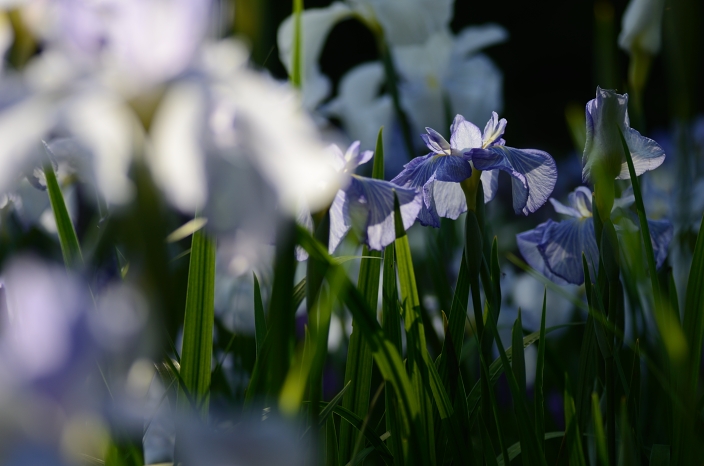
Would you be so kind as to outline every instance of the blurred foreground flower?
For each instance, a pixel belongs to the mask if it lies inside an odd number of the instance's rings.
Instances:
[[[0,290],[0,311],[2,319],[2,330],[0,334],[0,429],[3,433],[0,443],[0,463],[8,464],[80,464],[88,457],[104,460],[110,440],[109,404],[124,398],[126,385],[129,390],[130,378],[121,368],[129,368],[142,339],[142,332],[146,326],[147,310],[138,293],[122,284],[108,286],[92,297],[86,284],[76,277],[68,274],[63,267],[51,265],[32,258],[23,257],[14,259],[3,268]]]
[[[585,255],[591,277],[596,277],[596,268],[599,263],[599,252],[595,239],[592,198],[592,194],[588,187],[578,187],[574,192],[570,193],[567,206],[552,198],[550,200],[557,212],[571,218],[558,222],[550,220],[539,225],[534,229],[517,235],[518,248],[529,265],[556,283],[561,284],[569,283],[579,285],[584,282],[582,254]],[[667,250],[673,234],[672,224],[666,220],[648,221],[657,268],[662,265],[667,255]],[[627,207],[635,201],[631,194],[614,202],[614,210]],[[621,224],[633,229],[638,227],[626,217]]]

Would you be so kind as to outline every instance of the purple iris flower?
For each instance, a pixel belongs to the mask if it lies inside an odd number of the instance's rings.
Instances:
[[[630,127],[628,112],[628,94],[618,94],[612,90],[608,90],[597,87],[596,98],[589,101],[586,105],[586,141],[583,156],[583,181],[589,181],[594,168],[599,167],[607,174],[617,179],[630,179],[628,167],[624,157],[622,144],[619,129],[627,143],[637,176],[647,171],[655,169],[662,164],[665,158],[665,152],[655,141],[644,136]]]
[[[387,181],[369,178],[353,174],[357,167],[369,161],[374,156],[372,151],[359,152],[360,142],[353,142],[344,154],[337,146],[331,145],[329,149],[333,155],[333,163],[336,169],[349,177],[347,186],[337,192],[330,209],[330,228],[329,249],[332,253],[353,224],[362,223],[362,241],[374,250],[379,250],[395,241],[394,206],[394,191],[398,198],[403,225],[406,230],[412,226],[421,208],[422,202],[420,193],[413,189],[404,188]]]
[[[595,239],[592,200],[592,194],[589,188],[581,186],[569,194],[567,206],[551,198],[550,200],[557,213],[571,217],[559,222],[549,220],[533,229],[517,235],[517,244],[525,260],[535,269],[557,284],[571,283],[578,285],[584,283],[584,276],[582,260],[582,252],[585,255],[591,276],[595,276],[595,267],[599,260],[599,253]],[[672,224],[668,220],[648,221],[657,267],[662,265],[667,255],[667,250],[673,234]],[[624,208],[633,202],[633,195],[615,201],[614,209]]]
[[[451,126],[451,136],[449,144],[436,130],[426,127],[427,134],[421,136],[431,152],[425,156],[416,158],[404,166],[404,170],[391,181],[401,186],[423,189],[423,205],[418,217],[422,224],[439,227],[439,217],[455,218],[467,210],[466,199],[460,183],[472,175],[472,167],[482,171],[481,178],[483,185],[485,202],[490,201],[495,195],[498,183],[498,170],[503,170],[513,177],[513,205],[516,213],[527,214],[536,210],[545,202],[553,189],[557,178],[555,162],[547,152],[531,149],[518,149],[507,147],[502,137],[506,126],[506,120],[498,118],[497,112],[492,112],[492,117],[487,123],[483,133],[473,124],[460,115],[456,116]]]

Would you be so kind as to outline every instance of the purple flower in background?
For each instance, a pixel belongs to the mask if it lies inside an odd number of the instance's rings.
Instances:
[[[527,263],[557,284],[570,283],[580,285],[585,281],[581,254],[585,254],[591,277],[595,277],[595,268],[599,260],[599,253],[595,239],[591,190],[586,187],[579,187],[569,195],[567,206],[551,198],[550,200],[557,212],[571,218],[558,222],[550,220],[539,225],[535,229],[524,232],[517,235],[518,247]],[[668,220],[648,221],[656,262],[656,267],[660,267],[666,258],[668,246],[673,234],[672,224]],[[633,195],[616,200],[614,208],[616,209],[628,206],[633,202]],[[629,221],[627,215],[624,221]]]
[[[348,186],[338,191],[330,209],[330,250],[334,251],[353,223],[353,219],[360,218],[363,224],[363,242],[374,250],[380,250],[395,240],[394,209],[394,191],[398,199],[404,228],[408,229],[412,226],[421,208],[421,196],[416,190],[403,188],[386,181],[354,175],[354,169],[372,159],[373,151],[359,151],[359,141],[355,141],[347,150],[345,154],[335,145],[329,147],[334,157],[334,164],[337,169],[350,177]]]
[[[496,112],[492,112],[492,117],[487,123],[483,133],[473,124],[460,115],[456,116],[451,126],[451,137],[449,143],[433,129],[426,128],[428,135],[421,135],[431,152],[425,156],[414,159],[404,166],[404,170],[391,181],[405,187],[422,188],[424,204],[418,218],[422,224],[439,227],[439,217],[455,218],[467,210],[466,199],[459,183],[472,176],[472,167],[483,171],[482,176],[485,203],[494,198],[498,183],[498,170],[504,170],[514,178],[513,183],[514,211],[527,214],[536,210],[546,201],[556,183],[557,173],[554,161],[546,152],[530,149],[517,149],[506,147],[502,137],[506,126],[506,119],[499,120]]]
[[[597,87],[596,98],[589,101],[586,106],[586,142],[583,155],[583,181],[592,180],[592,171],[596,168],[603,171],[605,175],[618,179],[630,179],[627,163],[624,158],[619,129],[627,143],[637,176],[645,172],[659,167],[665,159],[665,154],[662,148],[653,140],[643,136],[637,131],[631,128],[628,115],[628,94],[618,94],[612,90],[608,90]]]

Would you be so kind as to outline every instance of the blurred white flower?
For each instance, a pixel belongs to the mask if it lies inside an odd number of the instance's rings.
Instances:
[[[328,159],[314,123],[303,111],[297,95],[288,87],[250,70],[236,60],[226,69],[215,59],[219,56],[247,56],[236,42],[226,41],[206,47],[201,71],[204,78],[186,79],[169,89],[153,122],[153,167],[156,179],[175,205],[184,210],[199,209],[207,199],[210,205],[205,208],[219,216],[225,210],[245,209],[252,204],[262,210],[273,211],[274,205],[267,205],[267,195],[262,196],[261,191],[272,191],[277,204],[293,216],[301,203],[318,210],[328,206],[340,186],[342,176],[326,163]]]
[[[376,33],[381,33],[389,44],[399,46],[423,43],[435,32],[448,26],[451,17],[454,0],[351,0],[345,3],[337,2],[325,8],[304,10],[301,17],[302,33],[302,86],[304,107],[314,109],[329,96],[331,89],[330,81],[320,70],[318,63],[326,38],[335,25],[346,19],[354,18],[360,20]],[[293,16],[289,16],[279,27],[277,39],[281,61],[291,74],[293,55]]]
[[[652,55],[656,55],[660,51],[662,31],[662,18],[665,4],[665,0],[631,0],[627,7],[622,19],[622,29],[619,35],[618,40],[619,46],[624,50],[632,54],[636,52],[646,52]]]
[[[502,76],[500,71],[489,58],[477,52],[482,48],[504,41],[508,36],[505,30],[496,24],[467,28],[455,37],[446,30],[438,31],[423,44],[392,48],[394,60],[400,80],[399,91],[402,106],[411,123],[414,132],[423,133],[425,127],[449,127],[448,115],[462,114],[470,121],[483,121],[493,111],[499,111],[502,107]],[[386,79],[382,62],[372,62],[357,66],[347,73],[340,82],[338,96],[321,108],[323,113],[340,119],[351,138],[361,140],[363,148],[373,148],[379,127],[392,128],[395,116],[390,95],[380,93]],[[391,140],[387,134],[386,143]]]
[[[502,95],[502,73],[487,56],[477,53],[483,48],[503,42],[508,38],[508,33],[500,26],[491,24],[480,26],[468,27],[453,37],[447,30],[439,31],[423,44],[419,45],[393,48],[393,56],[401,79],[400,88],[401,103],[413,126],[414,131],[422,134],[425,127],[442,128],[449,127],[448,115],[462,114],[468,121],[483,121],[489,117],[493,111],[500,112],[503,106]]]

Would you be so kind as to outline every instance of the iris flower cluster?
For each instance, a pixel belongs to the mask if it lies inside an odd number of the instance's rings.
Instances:
[[[543,205],[554,188],[557,177],[555,162],[547,152],[533,149],[517,149],[506,146],[503,137],[507,121],[493,112],[483,131],[460,115],[456,116],[451,126],[450,142],[432,128],[426,128],[427,133],[421,136],[430,151],[427,155],[413,159],[391,182],[370,179],[351,174],[349,185],[338,192],[331,208],[330,251],[334,250],[351,225],[353,209],[363,210],[365,221],[364,242],[372,249],[379,250],[395,240],[393,217],[393,191],[399,200],[404,227],[409,228],[417,218],[423,226],[440,227],[440,217],[455,219],[475,203],[477,189],[481,178],[485,202],[492,200],[497,191],[499,170],[505,171],[512,177],[513,207],[516,213],[527,215]],[[345,155],[333,145],[338,170],[350,173],[359,165],[371,159],[372,154],[369,150],[359,154],[359,142],[354,142]]]
[[[579,285],[585,282],[581,256],[584,254],[592,276],[599,261],[599,255],[594,230],[592,191],[583,185],[570,194],[567,207],[554,199],[550,199],[557,213],[570,217],[560,222],[549,220],[534,229],[517,235],[518,246],[523,256],[530,265],[558,284],[570,283]],[[656,168],[664,162],[665,154],[662,148],[653,140],[643,136],[630,126],[627,108],[629,95],[597,88],[596,98],[586,104],[587,137],[583,157],[583,178],[585,182],[603,174],[614,179],[630,179],[621,141],[621,133],[627,144],[637,175]],[[667,255],[667,249],[673,234],[672,224],[668,220],[648,221],[657,268],[662,265]],[[614,201],[611,215],[614,221],[635,228],[635,224],[628,220],[632,213],[625,209],[633,203],[634,197],[630,195]]]

